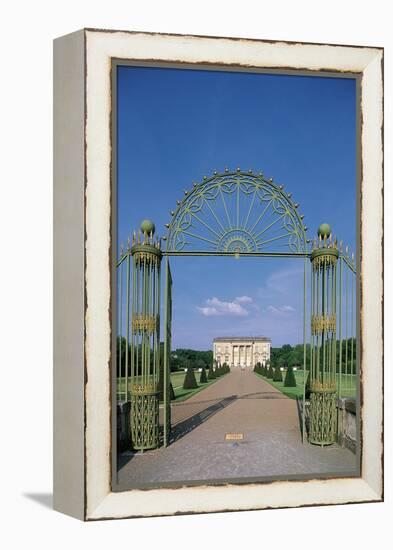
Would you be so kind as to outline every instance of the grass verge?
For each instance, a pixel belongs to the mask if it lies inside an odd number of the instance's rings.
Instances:
[[[273,382],[273,380],[267,378],[259,374],[255,373],[257,377],[258,376],[288,397],[292,399],[296,399],[303,398],[304,370],[298,370],[294,372],[297,384],[297,387],[285,387],[284,382]],[[356,389],[354,386],[354,375],[342,375],[342,388],[341,393],[342,397],[356,397]],[[285,372],[283,372],[283,381],[285,378]]]

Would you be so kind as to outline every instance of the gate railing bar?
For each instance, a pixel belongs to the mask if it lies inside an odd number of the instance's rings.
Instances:
[[[306,258],[310,258],[310,253],[306,252],[239,252],[209,251],[163,251],[163,256],[210,256],[237,257],[272,257],[283,258],[287,257]]]

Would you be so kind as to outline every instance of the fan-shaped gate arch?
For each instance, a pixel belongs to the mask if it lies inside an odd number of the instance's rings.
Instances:
[[[177,202],[177,207],[171,213],[172,219],[166,226],[168,230],[166,237],[166,252],[192,252],[203,251],[221,253],[239,253],[278,252],[306,253],[307,249],[306,227],[303,223],[303,216],[298,213],[298,204],[293,201],[290,193],[286,193],[283,187],[264,177],[262,173],[246,172],[239,170],[233,171],[226,170],[222,173],[215,173],[210,177],[205,177],[201,183],[194,183],[192,191],[185,191],[185,197]]]

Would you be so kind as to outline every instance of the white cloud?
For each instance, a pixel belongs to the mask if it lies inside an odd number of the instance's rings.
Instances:
[[[208,317],[211,316],[249,316],[249,311],[241,304],[247,304],[252,305],[252,299],[247,296],[236,297],[233,301],[224,301],[220,300],[216,297],[210,298],[205,301],[206,305],[201,307],[197,306],[197,310],[203,315]]]
[[[295,310],[292,306],[288,305],[276,306],[270,305],[266,307],[267,311],[275,315],[283,316],[284,315],[289,315],[295,311]]]
[[[251,303],[254,301],[248,296],[242,296],[240,297],[236,297],[234,301],[238,303]]]

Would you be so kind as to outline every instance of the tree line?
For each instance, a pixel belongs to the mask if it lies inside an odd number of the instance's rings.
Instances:
[[[292,346],[288,344],[285,344],[280,347],[272,347],[270,361],[273,368],[277,366],[282,367],[298,367],[303,368],[304,356],[304,349],[303,344],[299,344]],[[356,351],[356,338],[348,338],[347,340],[343,339],[341,344],[342,356],[342,363],[344,364],[347,359],[347,372],[351,372],[355,370]],[[306,369],[310,369],[310,363],[311,349],[310,344],[306,344]],[[336,358],[337,372],[339,368],[340,343],[338,339],[336,342]],[[352,347],[353,349],[353,367],[351,361],[352,357]]]
[[[172,351],[170,355],[170,370],[174,372],[188,369],[190,365],[194,368],[208,368],[213,365],[213,352],[210,350],[203,351],[186,348],[179,348]],[[303,344],[299,344],[292,346],[287,343],[280,347],[271,347],[271,353],[270,362],[273,368],[277,366],[282,367],[298,367],[303,368]],[[355,372],[356,348],[356,338],[350,338],[347,340],[342,340],[342,363],[344,364],[347,357],[347,372]],[[117,362],[121,358],[122,370],[124,374],[126,355],[126,339],[123,337],[117,337]],[[311,352],[310,344],[306,344],[306,368],[309,369],[310,365],[310,356]],[[337,372],[339,367],[339,357],[340,349],[339,342],[337,339],[336,348],[336,358]],[[164,343],[160,342],[160,354],[161,358],[160,363],[163,363],[164,351]],[[128,346],[128,361],[130,370],[130,343]],[[353,347],[353,353],[354,365],[352,366],[351,360]]]

